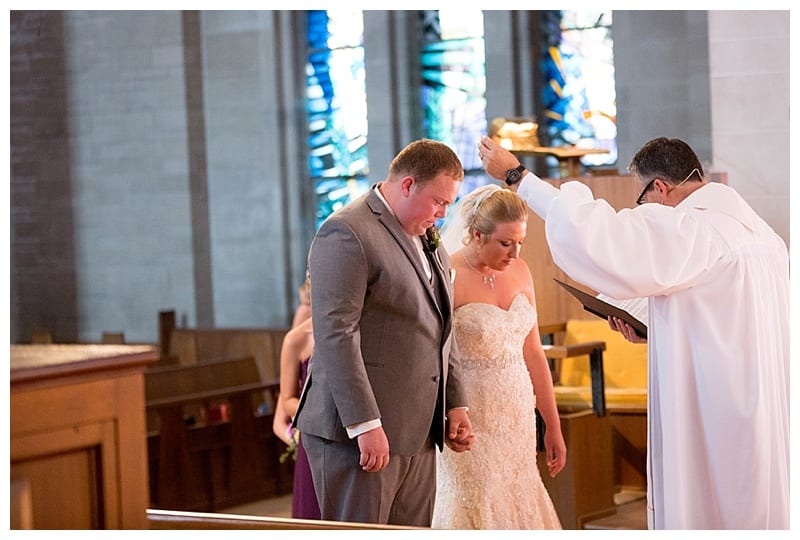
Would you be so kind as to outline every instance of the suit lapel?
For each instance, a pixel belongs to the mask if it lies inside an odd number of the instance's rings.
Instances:
[[[451,308],[452,304],[450,278],[449,272],[445,272],[439,253],[439,247],[427,257],[431,263],[431,267],[432,271],[436,277],[433,283],[438,286],[435,292],[440,313],[445,324],[445,331],[444,335],[448,335],[449,331],[450,319]]]
[[[409,260],[414,268],[423,287],[441,316],[442,311],[439,302],[439,294],[434,288],[426,273],[416,247],[402,228],[398,220],[386,207],[373,190],[367,195],[366,202],[381,224],[386,229]],[[441,280],[442,273],[439,263],[431,261],[431,271],[436,272]]]

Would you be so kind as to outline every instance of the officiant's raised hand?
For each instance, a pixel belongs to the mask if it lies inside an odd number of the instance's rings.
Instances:
[[[521,165],[519,161],[510,151],[500,146],[496,141],[487,136],[483,136],[478,145],[478,153],[485,171],[492,177],[501,181],[506,180],[506,172]]]

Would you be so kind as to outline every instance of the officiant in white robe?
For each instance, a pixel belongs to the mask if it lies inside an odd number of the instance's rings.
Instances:
[[[645,185],[637,207],[616,212],[604,199],[595,200],[588,186],[579,182],[565,182],[559,190],[523,169],[516,157],[485,137],[478,149],[488,174],[499,179],[521,180],[511,186],[545,222],[546,238],[556,264],[576,281],[614,298],[648,297],[648,524],[651,529],[789,529],[789,265],[786,244],[731,187],[705,181],[697,155],[681,140],[659,138],[644,145],[629,168]]]

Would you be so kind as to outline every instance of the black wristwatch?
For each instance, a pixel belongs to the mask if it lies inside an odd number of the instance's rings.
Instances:
[[[515,168],[506,171],[505,183],[510,186],[517,184],[522,178],[522,173],[525,169],[524,165],[520,165]]]

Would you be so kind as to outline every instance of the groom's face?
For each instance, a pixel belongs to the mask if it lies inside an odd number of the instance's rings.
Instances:
[[[404,204],[402,209],[397,212],[397,216],[406,233],[412,235],[421,235],[439,219],[445,217],[448,206],[454,201],[457,196],[460,185],[460,181],[442,172],[429,182],[421,184],[411,177],[404,179]]]

